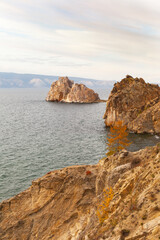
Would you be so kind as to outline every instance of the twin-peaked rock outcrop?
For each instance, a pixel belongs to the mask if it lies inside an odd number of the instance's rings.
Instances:
[[[59,79],[55,82],[52,83],[50,90],[46,99],[46,101],[69,102],[67,103],[88,103],[101,102],[101,101],[97,93],[96,93],[91,89],[87,88],[84,84],[80,84],[74,83],[74,81],[69,80],[68,77],[59,77]]]
[[[112,125],[115,121],[122,120],[129,130],[134,132],[141,133],[153,133],[160,134],[160,88],[158,85],[146,83],[142,78],[134,78],[128,75],[125,78],[115,84],[107,102],[106,113],[105,111],[104,117],[106,126]]]

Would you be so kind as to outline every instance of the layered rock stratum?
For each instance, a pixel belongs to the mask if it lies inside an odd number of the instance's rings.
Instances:
[[[134,78],[128,75],[125,78],[115,84],[107,102],[106,111],[104,115],[105,122],[106,126],[110,126],[114,124],[117,120],[122,120],[129,130],[138,133],[145,133],[160,134],[160,88],[158,85],[146,83],[142,78]]]
[[[96,240],[135,240],[139,239],[156,240],[160,239],[160,143],[157,146],[144,149],[137,152],[130,152],[124,151],[109,157],[102,159],[97,165],[74,166],[50,172],[44,176],[32,182],[32,186],[25,191],[8,200],[4,201],[0,204],[0,239],[3,240]],[[106,217],[103,223],[100,223],[97,214],[97,208],[102,202],[103,189],[107,189],[108,187],[113,189],[113,197],[108,208],[108,218]]]
[[[55,82],[52,83],[50,90],[46,99],[46,101],[50,101],[54,102],[55,101],[59,102],[78,103],[88,103],[101,102],[101,101],[97,93],[96,93],[91,89],[88,88],[83,84],[74,83],[74,81],[68,79],[68,77],[59,77],[59,79]]]

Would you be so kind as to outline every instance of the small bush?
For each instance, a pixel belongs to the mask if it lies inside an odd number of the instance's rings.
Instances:
[[[105,154],[108,156],[110,156],[114,154],[115,153],[119,152],[123,149],[124,149],[131,144],[127,138],[128,135],[127,128],[124,124],[123,126],[123,122],[119,120],[120,121],[115,122],[115,124],[114,125],[110,127],[110,133],[108,133],[107,142],[108,140],[107,147],[108,152]]]
[[[110,212],[110,205],[109,207],[111,200],[112,200],[114,195],[113,192],[112,188],[110,188],[106,190],[104,188],[103,193],[103,198],[101,204],[98,206],[97,211],[97,215],[100,223],[103,224],[103,222],[107,219]]]
[[[86,175],[91,175],[91,171],[87,170],[89,171],[86,171]]]

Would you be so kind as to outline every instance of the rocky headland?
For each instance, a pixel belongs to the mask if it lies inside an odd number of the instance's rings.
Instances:
[[[107,102],[106,111],[104,115],[105,122],[106,126],[110,126],[114,124],[117,120],[122,120],[129,130],[136,133],[143,133],[160,134],[160,88],[158,85],[146,83],[142,78],[134,78],[128,75],[125,78],[115,84]]]
[[[88,88],[83,84],[74,83],[74,81],[68,79],[68,77],[59,77],[59,79],[55,82],[52,83],[50,90],[46,99],[46,101],[50,101],[54,102],[54,101],[58,102],[75,103],[94,103],[104,101],[100,99],[97,93],[96,93],[91,89]]]
[[[129,152],[124,150],[117,154],[103,159],[96,165],[75,166],[53,171],[38,179],[32,182],[32,186],[25,191],[8,200],[4,201],[0,204],[0,239],[3,240],[95,240],[135,240],[139,239],[156,240],[160,239],[160,143],[156,147],[151,147],[135,152]],[[100,224],[97,214],[97,209],[103,202],[103,189],[112,188],[113,196],[108,207],[108,216]]]

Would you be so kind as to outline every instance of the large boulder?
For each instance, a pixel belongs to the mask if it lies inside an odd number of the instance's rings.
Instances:
[[[68,102],[71,103],[71,102],[78,103],[88,103],[99,102],[101,101],[97,93],[96,93],[91,89],[87,88],[84,84],[80,84],[74,83],[74,81],[69,80],[68,77],[59,77],[59,79],[55,82],[52,83],[50,90],[46,99],[46,101]]]
[[[117,120],[122,120],[129,130],[138,133],[153,133],[160,134],[160,88],[158,85],[146,83],[142,78],[134,78],[128,75],[125,78],[115,84],[107,102],[106,111],[104,115],[105,122],[106,126],[110,126],[114,124]]]

